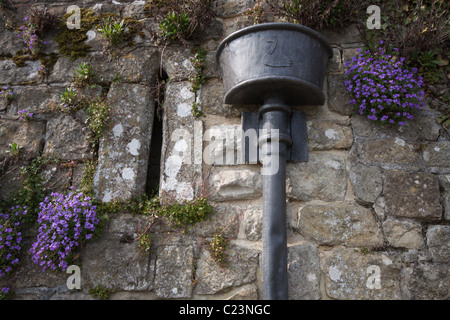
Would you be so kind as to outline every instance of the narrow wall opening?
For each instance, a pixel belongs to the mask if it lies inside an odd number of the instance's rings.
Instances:
[[[164,100],[165,86],[168,80],[168,74],[162,69],[161,72],[158,76],[157,83],[154,90],[155,100],[155,113],[152,127],[152,131],[149,157],[147,175],[146,190],[146,194],[151,197],[159,194],[160,175],[163,138],[163,104]]]

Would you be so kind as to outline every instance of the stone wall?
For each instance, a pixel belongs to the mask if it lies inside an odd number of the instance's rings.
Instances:
[[[68,1],[13,1],[19,11],[0,14],[0,85],[13,87],[16,98],[9,104],[0,100],[0,161],[5,160],[9,143],[15,142],[20,145],[23,162],[10,164],[0,177],[0,195],[4,197],[20,185],[20,167],[41,153],[66,161],[73,160],[74,166],[51,164],[44,168],[46,192],[79,185],[85,161],[94,157],[89,147],[87,130],[82,113],[73,116],[48,111],[48,104],[58,102],[61,92],[68,86],[79,63],[83,61],[92,63],[96,75],[109,83],[107,97],[114,113],[100,141],[94,184],[97,197],[106,203],[117,198],[131,198],[145,191],[152,125],[155,117],[155,96],[151,89],[162,69],[169,77],[163,109],[163,137],[160,194],[179,199],[191,199],[200,194],[206,194],[216,209],[210,220],[199,223],[186,233],[156,225],[152,234],[154,239],[150,255],[140,255],[135,239],[143,218],[126,212],[112,213],[102,236],[83,247],[80,254],[81,290],[69,290],[66,285],[68,274],[62,272],[44,273],[32,263],[27,240],[21,267],[0,284],[14,287],[17,299],[92,299],[87,289],[101,284],[113,290],[111,299],[260,299],[262,295],[261,255],[262,245],[262,179],[259,165],[238,164],[235,157],[223,162],[223,154],[237,149],[239,141],[234,139],[224,140],[220,148],[213,151],[209,163],[204,162],[212,132],[237,132],[241,123],[240,112],[246,107],[224,105],[221,73],[215,61],[215,49],[224,37],[239,29],[252,24],[252,19],[244,15],[244,11],[254,5],[252,1],[214,0],[216,20],[201,45],[207,50],[205,75],[207,80],[196,97],[192,92],[189,77],[194,71],[191,51],[178,45],[157,46],[144,34],[135,39],[136,45],[113,57],[102,51],[104,43],[99,32],[90,42],[94,48],[90,56],[74,61],[59,54],[53,34],[49,36],[48,52],[58,53],[58,58],[52,72],[43,80],[38,73],[40,61],[28,61],[20,68],[10,58],[22,45],[8,24],[19,26],[22,19],[32,8],[46,6],[59,16],[66,12]],[[439,112],[427,105],[412,122],[402,127],[389,127],[373,124],[360,117],[352,115],[344,85],[344,62],[356,54],[356,48],[363,47],[362,38],[355,25],[341,30],[326,30],[321,33],[332,43],[334,56],[330,63],[324,86],[326,100],[323,106],[296,107],[307,114],[309,162],[287,164],[287,206],[289,298],[293,300],[313,299],[450,299],[449,255],[450,229],[450,145],[448,133],[436,122]],[[138,16],[147,27],[154,23],[143,15],[144,1],[88,1],[82,1],[81,7]],[[228,249],[229,262],[227,267],[218,266],[203,243],[225,226],[225,235],[231,239]],[[25,108],[35,114],[30,121],[18,121],[17,111]],[[192,117],[191,108],[195,98],[206,116],[198,118]],[[111,81],[118,71],[122,80],[118,83]]]

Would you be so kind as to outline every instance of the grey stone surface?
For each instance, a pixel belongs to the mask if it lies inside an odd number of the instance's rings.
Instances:
[[[450,278],[448,274],[448,265],[442,264],[437,264],[425,263],[415,265],[405,270],[403,279],[406,294],[404,299],[419,300],[448,300],[450,297]]]
[[[161,177],[160,192],[164,198],[186,199],[191,200],[195,195],[200,194],[203,186],[202,174],[203,126],[203,122],[192,115],[192,107],[195,97],[191,89],[191,83],[187,81],[172,82],[167,85],[164,106],[163,126],[164,130],[162,153],[163,157],[161,167]]]
[[[155,277],[155,292],[159,298],[190,298],[192,295],[192,287],[193,289],[192,279],[194,270],[193,257],[193,250],[192,246],[160,246],[157,251],[157,257]]]
[[[83,287],[94,287],[98,285],[102,285],[113,290],[138,291],[151,290],[154,288],[155,256],[141,254],[136,241],[138,228],[141,222],[140,217],[134,217],[129,214],[119,213],[110,218],[100,238],[88,242],[81,253],[82,259],[81,271]]]
[[[44,154],[48,156],[53,156],[59,159],[68,160],[73,160],[92,159],[92,154],[90,153],[89,136],[89,129],[83,124],[70,115],[64,114],[59,114],[47,121],[47,126],[45,140]]]
[[[356,198],[361,202],[367,204],[374,203],[382,191],[383,184],[382,177],[382,173],[380,168],[375,166],[367,166],[360,164],[356,164],[350,168],[350,178]]]
[[[259,252],[255,250],[237,246],[230,245],[227,249],[228,258],[227,265],[222,268],[210,255],[208,250],[203,249],[197,265],[196,277],[197,281],[195,292],[199,294],[209,295],[223,292],[232,288],[254,282],[256,278],[259,257]]]
[[[18,67],[13,61],[9,59],[0,60],[0,84],[8,84],[12,85],[16,84],[35,83],[39,83],[41,79],[41,76],[38,69],[42,66],[39,60],[35,61],[26,61],[24,67]]]
[[[250,0],[233,0],[229,1],[225,0],[219,0],[214,2],[213,10],[218,17],[230,17],[238,15],[238,14],[242,14],[245,10],[250,8],[254,5],[254,1]]]
[[[59,102],[61,94],[64,90],[64,88],[60,87],[45,85],[40,85],[38,86],[21,86],[14,90],[15,97],[8,109],[8,114],[12,116],[17,115],[17,111],[24,109],[33,113],[33,118],[49,120],[52,115],[47,112],[51,111],[52,106]]]
[[[337,123],[333,121],[319,121],[315,122],[309,121],[307,122],[308,146],[309,150],[319,150],[342,149],[347,149],[351,147],[353,142],[353,136],[351,128],[345,125]]]
[[[401,287],[400,283],[401,277],[401,262],[399,256],[393,252],[376,252],[372,254],[363,254],[351,248],[346,249],[342,248],[334,248],[323,253],[321,257],[321,262],[325,278],[325,287],[327,295],[332,298],[342,300],[397,300],[402,299]]]
[[[44,141],[45,123],[37,121],[17,121],[0,119],[0,162],[11,155],[7,152],[10,150],[9,144],[17,143],[20,149],[19,154],[20,158],[24,160],[33,158],[38,156],[44,145]]]
[[[433,262],[446,263],[450,263],[450,226],[442,225],[436,225],[434,226],[429,226],[427,232],[426,231],[427,244],[432,256]]]
[[[103,201],[108,202],[114,199],[128,199],[142,194],[145,190],[148,161],[154,112],[154,101],[147,87],[137,84],[124,84],[114,85],[109,91],[108,98],[113,114],[103,136],[100,141],[98,163],[94,177],[94,187],[97,197]]]
[[[434,221],[439,220],[442,216],[442,208],[440,204],[439,186],[437,177],[429,173],[412,173],[401,171],[385,171],[384,191],[385,205],[387,215],[395,217],[413,218],[423,221]]]
[[[395,167],[418,168],[420,156],[416,150],[417,146],[414,144],[399,138],[385,138],[381,139],[367,140],[361,142],[357,146],[360,157],[367,165],[383,165]]]
[[[300,163],[287,163],[287,194],[288,198],[304,201],[316,199],[327,201],[333,201],[344,200],[347,187],[347,181],[346,160],[344,156],[331,153],[310,152],[308,162]]]
[[[347,74],[328,74],[328,95],[329,97],[328,102],[328,106],[331,111],[334,111],[342,115],[352,115],[353,105],[349,104],[350,96],[347,91],[345,87],[344,83],[347,79]]]
[[[309,243],[304,243],[296,245],[288,247],[288,258],[287,262],[288,266],[288,279],[289,291],[288,296],[290,300],[320,300],[320,294],[319,288],[320,278],[320,272],[319,253],[316,247]]]
[[[256,199],[262,195],[262,178],[258,169],[221,169],[223,170],[214,169],[211,174],[208,183],[211,200],[218,201],[243,200],[244,199]]]
[[[438,141],[440,142],[431,143],[427,144],[423,152],[423,158],[425,162],[428,166],[446,167],[446,168],[450,167],[450,141]]]
[[[356,204],[345,204],[325,205],[308,205],[300,209],[299,226],[299,232],[306,238],[319,244],[328,245],[341,245],[361,247],[368,247],[379,246],[383,244],[383,238],[380,226],[371,210]]]
[[[383,230],[387,240],[389,244],[395,247],[414,249],[418,250],[424,248],[425,244],[422,234],[422,229],[421,224],[416,222],[410,221],[405,221],[388,218],[383,223]]]

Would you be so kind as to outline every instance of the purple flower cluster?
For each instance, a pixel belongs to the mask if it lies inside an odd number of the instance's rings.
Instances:
[[[5,86],[0,89],[0,97],[6,98],[8,100],[13,100],[14,93],[12,89],[7,86]]]
[[[21,115],[19,119],[22,120],[28,120],[32,118],[33,114],[33,113],[28,112],[26,109],[22,109],[17,112],[20,116]]]
[[[421,88],[423,85],[423,78],[419,76],[415,77],[417,70],[415,67],[410,70],[404,68],[404,57],[399,58],[396,54],[389,54],[380,46],[376,52],[371,52],[368,50],[362,52],[358,48],[358,55],[345,63],[346,71],[348,79],[345,83],[346,89],[350,92],[351,98],[349,102],[355,105],[355,109],[361,115],[366,117],[370,120],[385,124],[395,124],[404,125],[406,120],[413,120],[413,113],[424,106],[423,98],[425,93]],[[393,50],[397,52],[398,48]],[[383,44],[382,40],[379,45]]]
[[[0,300],[7,300],[9,299],[11,295],[11,291],[9,287],[0,287]]]
[[[91,197],[85,197],[83,193],[74,194],[71,192],[66,195],[58,193],[51,193],[51,200],[47,197],[44,201],[40,203],[40,210],[37,221],[39,226],[37,239],[33,244],[31,249],[33,262],[40,265],[44,272],[47,268],[52,270],[59,269],[66,270],[73,254],[72,250],[81,244],[83,241],[91,239],[99,220],[96,215],[96,206],[91,204]]]
[[[31,23],[27,23],[19,27],[19,31],[17,34],[18,37],[23,39],[24,43],[27,45],[28,49],[32,52],[39,51],[41,47],[42,44],[39,38],[35,33],[35,29]],[[26,23],[29,19],[28,15],[23,19]]]
[[[0,213],[0,278],[6,276],[19,262],[18,256],[22,247],[22,236],[20,230],[20,221],[22,216],[27,214],[26,208],[21,209],[20,205],[15,207],[11,208],[11,213],[5,214]]]

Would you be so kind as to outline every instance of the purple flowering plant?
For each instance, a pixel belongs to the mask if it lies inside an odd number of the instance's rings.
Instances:
[[[66,195],[59,193],[52,193],[51,198],[46,197],[44,201],[40,203],[40,210],[37,221],[38,225],[38,235],[30,250],[32,254],[32,258],[33,262],[41,266],[43,271],[48,270],[66,270],[68,266],[73,260],[74,250],[83,243],[95,236],[100,219],[97,217],[96,206],[92,204],[91,198],[80,192],[76,194],[71,191]]]
[[[32,118],[33,114],[33,113],[27,111],[29,110],[23,109],[22,109],[17,112],[20,116],[19,120],[24,120],[26,121]]]
[[[7,102],[11,102],[14,98],[14,94],[13,90],[9,87],[8,86],[4,86],[0,88],[0,97],[1,97],[7,100]]]
[[[12,271],[19,263],[19,257],[22,247],[22,234],[20,230],[21,223],[23,218],[27,213],[26,207],[16,206],[11,208],[8,212],[4,214],[0,212],[0,279],[4,277]]]
[[[11,289],[8,287],[0,287],[0,300],[9,300],[13,297],[13,293]]]
[[[23,19],[24,23],[24,24],[19,27],[18,31],[17,36],[22,39],[24,43],[27,47],[30,52],[35,53],[40,51],[43,45],[43,43],[36,33],[36,28],[30,21],[30,20],[29,16],[27,16]]]
[[[405,58],[397,56],[398,50],[394,48],[392,53],[387,53],[383,47],[381,47],[384,41],[380,40],[380,45],[373,53],[369,50],[362,52],[358,49],[358,54],[345,64],[348,79],[345,83],[346,88],[349,92],[351,96],[349,103],[355,105],[355,111],[370,120],[383,124],[397,124],[401,126],[405,125],[405,121],[413,119],[413,113],[424,106],[424,91],[421,87],[424,85],[423,78],[417,75],[417,69],[412,67],[410,71],[404,65]]]

